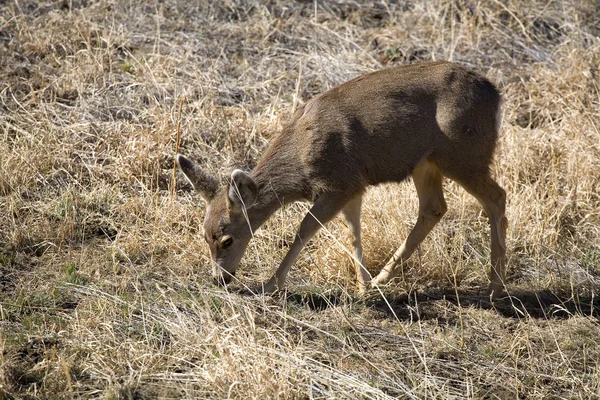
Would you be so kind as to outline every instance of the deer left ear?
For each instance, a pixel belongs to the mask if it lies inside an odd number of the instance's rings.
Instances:
[[[176,154],[176,162],[181,170],[192,184],[195,190],[199,192],[205,200],[208,203],[212,201],[219,188],[219,184],[216,178],[198,166],[190,160],[181,154]]]
[[[258,188],[255,182],[248,174],[243,171],[237,169],[232,172],[231,178],[231,182],[228,193],[229,199],[235,211],[240,211],[244,208],[250,208],[256,201],[258,192]]]

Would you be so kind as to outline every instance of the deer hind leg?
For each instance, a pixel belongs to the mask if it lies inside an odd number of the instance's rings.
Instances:
[[[404,262],[407,260],[417,247],[446,212],[447,208],[443,195],[442,182],[443,177],[437,166],[423,158],[417,165],[412,173],[413,181],[416,188],[419,200],[419,213],[417,221],[412,230],[404,242],[373,281],[373,286],[383,284],[393,278]]]
[[[480,176],[472,177],[470,179],[460,178],[453,178],[480,202],[490,221],[491,233],[491,257],[490,282],[488,293],[491,297],[496,298],[504,294],[504,288],[506,261],[506,234],[508,222],[505,216],[506,193],[490,176],[488,171]]]
[[[348,229],[351,235],[353,250],[353,259],[359,292],[362,293],[366,292],[367,286],[371,278],[369,273],[364,266],[363,261],[363,250],[361,242],[361,226],[360,219],[362,200],[362,193],[361,193],[350,200],[342,210],[348,226]]]
[[[321,227],[335,217],[348,201],[348,194],[335,192],[336,193],[326,193],[322,195],[317,199],[308,213],[304,218],[301,223],[295,238],[288,252],[277,269],[273,277],[263,284],[263,293],[271,293],[284,287],[286,278],[293,264],[303,247],[311,240]]]

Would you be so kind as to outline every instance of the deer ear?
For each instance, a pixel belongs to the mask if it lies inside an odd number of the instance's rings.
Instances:
[[[232,172],[230,185],[228,195],[230,201],[236,211],[240,211],[243,207],[248,208],[254,204],[256,200],[258,192],[258,187],[252,178],[245,172],[236,169]]]
[[[186,177],[191,183],[196,191],[198,191],[207,202],[210,202],[215,196],[219,188],[218,180],[213,176],[195,164],[190,160],[181,154],[177,154],[176,161],[179,167]]]

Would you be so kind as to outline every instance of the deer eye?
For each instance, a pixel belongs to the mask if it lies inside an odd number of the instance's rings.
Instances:
[[[221,242],[221,245],[223,249],[227,248],[228,247],[233,243],[233,239],[231,237],[227,237],[226,239]]]

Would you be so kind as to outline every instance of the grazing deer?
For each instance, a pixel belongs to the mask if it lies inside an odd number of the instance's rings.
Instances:
[[[289,270],[302,249],[321,227],[341,211],[346,219],[352,238],[356,274],[361,292],[369,286],[370,276],[363,264],[360,228],[361,200],[367,186],[402,181],[412,175],[419,199],[418,219],[408,237],[381,271],[371,282],[372,286],[381,285],[392,278],[447,210],[442,187],[443,176],[453,179],[479,200],[489,218],[491,227],[491,265],[489,295],[496,297],[503,293],[506,257],[505,191],[491,178],[490,169],[501,120],[501,97],[493,84],[483,77],[457,64],[445,62],[437,62],[393,67],[358,77],[308,101],[295,112],[291,121],[272,142],[256,166],[250,173],[234,170],[228,185],[220,187],[216,179],[182,155],[176,155],[179,167],[208,203],[204,225],[205,238],[209,246],[213,262],[213,274],[218,284],[229,284],[254,232],[283,204],[310,199],[314,204],[301,223],[291,247],[272,278],[263,284],[264,292],[272,292],[283,287]]]

